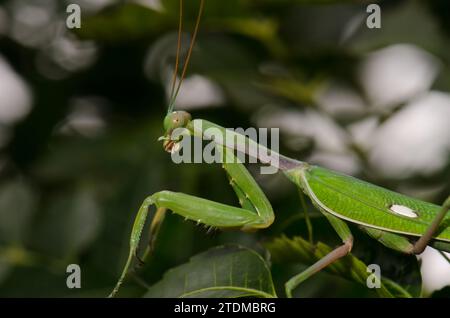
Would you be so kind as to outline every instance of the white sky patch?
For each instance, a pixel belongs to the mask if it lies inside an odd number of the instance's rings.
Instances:
[[[134,2],[147,7],[154,10],[161,11],[163,7],[163,6],[160,0],[134,0]]]
[[[68,33],[55,39],[50,47],[50,54],[54,61],[58,63],[60,67],[70,71],[76,71],[87,67],[94,62],[97,54],[97,48],[93,41],[80,41],[74,36]]]
[[[36,47],[48,43],[53,37],[56,30],[54,21],[56,12],[56,1],[52,0],[44,0],[36,2],[26,1],[15,1],[11,2],[11,8],[12,16],[10,30],[10,36],[19,42],[27,46]]]
[[[318,164],[350,174],[356,173],[359,168],[358,162],[352,152],[348,150],[347,142],[349,137],[346,132],[329,117],[313,110],[300,111],[281,109],[278,107],[267,106],[266,108],[259,111],[255,118],[258,127],[275,128],[279,128],[282,133],[289,135],[290,140],[280,142],[297,151],[301,149],[307,142],[308,139],[313,140],[315,144],[316,149],[310,158],[300,158],[315,164]],[[293,146],[296,142],[300,147]],[[297,139],[295,143],[291,141]]]
[[[211,106],[219,106],[223,105],[225,101],[225,97],[220,87],[214,82],[203,76],[194,74],[194,75],[184,79],[175,103],[175,109],[184,109],[186,110]],[[167,99],[170,100],[171,82],[167,86]]]
[[[450,94],[433,91],[406,106],[391,117],[376,130],[369,142],[370,152],[369,157],[370,163],[381,175],[397,178],[403,178],[417,173],[424,176],[432,174],[444,168],[447,163],[450,150],[450,127],[449,123],[450,113]]]
[[[347,151],[346,142],[346,134],[331,118],[312,110],[307,110],[303,112],[292,110],[269,109],[259,113],[256,120],[259,127],[273,127],[278,128],[286,133],[314,139],[318,149],[332,152],[341,153]]]
[[[413,45],[401,44],[396,44],[374,52],[368,55],[360,67],[359,76],[362,84],[373,106],[381,108],[390,107],[406,102],[419,94],[426,92],[431,86],[438,73],[441,64],[438,59],[427,52]]]
[[[355,91],[348,87],[339,83],[332,82],[319,89],[315,97],[317,103],[324,109],[329,113],[335,116],[354,116],[363,113],[365,110],[364,102],[362,99]]]
[[[316,151],[306,160],[310,162],[316,164],[344,173],[351,175],[357,174],[359,171],[359,162],[357,158],[350,152],[337,154],[323,151]]]
[[[25,82],[0,55],[0,123],[7,124],[12,124],[25,116],[31,109],[32,98],[30,90]]]
[[[415,218],[418,216],[416,212],[410,208],[403,205],[392,204],[389,209],[393,212],[400,215],[411,218]]]
[[[422,261],[421,270],[423,283],[423,287],[427,293],[431,293],[444,287],[450,284],[450,266],[448,263],[436,249],[429,247],[427,247],[423,253],[418,256]],[[445,254],[450,257],[450,252]]]
[[[374,135],[379,125],[379,121],[377,117],[373,116],[362,119],[352,124],[347,127],[347,128],[353,139],[353,142],[363,149],[367,150],[370,145],[370,141]]]
[[[100,135],[106,129],[106,124],[101,115],[101,109],[106,106],[106,101],[105,101],[99,97],[92,96],[94,97],[84,97],[73,100],[71,107],[73,109],[59,129],[59,132],[65,134],[71,134],[75,132],[86,137],[94,137]]]

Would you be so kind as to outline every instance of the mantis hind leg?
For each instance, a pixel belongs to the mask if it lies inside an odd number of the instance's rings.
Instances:
[[[373,238],[377,240],[382,244],[387,247],[407,254],[413,254],[414,245],[405,237],[398,234],[393,233],[377,229],[365,227],[361,226],[362,231],[363,230]]]
[[[408,254],[418,254],[414,252],[415,244],[411,243],[407,238],[397,234],[377,229],[365,227],[360,227],[373,238],[377,240],[384,245],[389,248]],[[444,252],[450,253],[450,242],[433,241],[428,243],[430,246],[436,248],[446,260],[450,263],[448,256]]]
[[[182,193],[167,191],[158,192],[146,198],[140,208],[134,222],[130,239],[130,248],[126,264],[116,285],[109,297],[113,297],[117,293],[125,278],[138,249],[141,236],[148,214],[149,207],[154,205],[159,209],[151,225],[150,233],[155,235],[158,231],[166,210],[169,210],[186,218],[208,226],[223,228],[237,228],[243,230],[251,230],[268,227],[274,221],[274,214],[270,203],[261,189],[243,164],[239,163],[231,150],[218,146],[216,147],[224,156],[223,167],[227,173],[232,187],[238,197],[241,208],[228,205]],[[145,254],[151,251],[154,240],[154,235]]]
[[[285,291],[288,298],[292,298],[292,291],[301,283],[319,271],[343,257],[349,254],[352,248],[353,242],[353,237],[346,223],[338,218],[328,213],[323,212],[332,226],[343,241],[343,245],[339,246],[302,272],[296,275],[290,279],[285,285]]]
[[[365,227],[360,227],[373,238],[377,240],[384,245],[389,248],[408,254],[414,254],[414,244],[410,242],[407,238],[398,234],[392,233],[385,231],[377,229]],[[437,249],[437,250],[450,253],[450,242],[436,241],[431,241],[428,245]]]

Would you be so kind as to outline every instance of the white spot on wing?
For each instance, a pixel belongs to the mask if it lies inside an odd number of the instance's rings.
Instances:
[[[403,216],[411,218],[415,218],[418,216],[416,212],[410,208],[402,205],[400,205],[394,204],[390,206],[390,210],[395,213],[400,215]]]

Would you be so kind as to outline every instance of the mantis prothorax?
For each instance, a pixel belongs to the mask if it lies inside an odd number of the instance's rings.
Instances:
[[[279,156],[279,167],[285,175],[308,196],[314,205],[328,220],[344,243],[304,271],[290,279],[285,285],[286,295],[291,298],[293,289],[312,275],[350,252],[353,244],[353,237],[346,222],[358,224],[360,228],[389,248],[409,254],[420,254],[428,244],[440,250],[450,252],[450,217],[447,213],[450,208],[450,197],[440,206],[409,197],[334,171],[283,156],[272,151],[271,155]],[[146,198],[138,211],[131,234],[129,256],[119,281],[110,296],[114,296],[119,289],[137,252],[142,232],[151,206],[157,207],[157,212],[151,224],[150,232],[152,238],[145,255],[152,250],[156,234],[167,210],[204,225],[219,228],[231,228],[248,231],[266,228],[271,225],[274,219],[274,212],[268,199],[244,165],[235,158],[234,150],[245,150],[249,147],[263,147],[250,139],[240,137],[232,150],[223,143],[216,142],[215,147],[221,154],[224,161],[222,167],[226,170],[230,183],[238,198],[241,207],[236,207],[177,192],[165,191],[158,192]],[[220,126],[202,119],[192,119],[190,114],[184,111],[172,111],[173,97],[168,115],[164,118],[164,149],[169,152],[176,151],[180,138],[172,138],[172,132],[177,128],[184,128],[187,135],[193,136],[211,141],[211,137],[205,133],[208,128],[215,128],[225,134],[226,129]],[[183,79],[192,47],[192,41],[182,75]],[[238,137],[236,133],[228,131],[228,136]],[[258,155],[260,161],[267,163],[267,159]],[[195,37],[198,25],[199,17],[196,26]],[[201,0],[201,11],[203,4]]]

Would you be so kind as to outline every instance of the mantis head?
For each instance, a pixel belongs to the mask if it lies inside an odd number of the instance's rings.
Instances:
[[[183,1],[180,0],[180,10],[179,23],[177,47],[176,58],[171,90],[170,97],[170,102],[168,108],[168,113],[164,119],[163,123],[165,132],[164,136],[158,139],[162,140],[164,149],[168,152],[173,153],[177,152],[181,146],[182,135],[185,134],[192,117],[188,112],[182,111],[172,111],[182,83],[186,73],[192,51],[198,31],[205,0],[200,0],[200,5],[196,21],[194,30],[182,71],[177,86],[177,77],[181,47],[182,17],[183,5]],[[183,130],[185,131],[178,135],[177,128],[185,129]],[[174,132],[176,136],[174,138]]]
[[[173,152],[177,150],[177,145],[181,140],[181,136],[177,137],[179,138],[172,139],[172,133],[175,129],[180,128],[186,128],[191,121],[192,117],[188,112],[184,111],[175,111],[168,114],[164,119],[163,123],[165,132],[164,136],[159,139],[163,141],[163,146],[165,151],[169,152]]]

